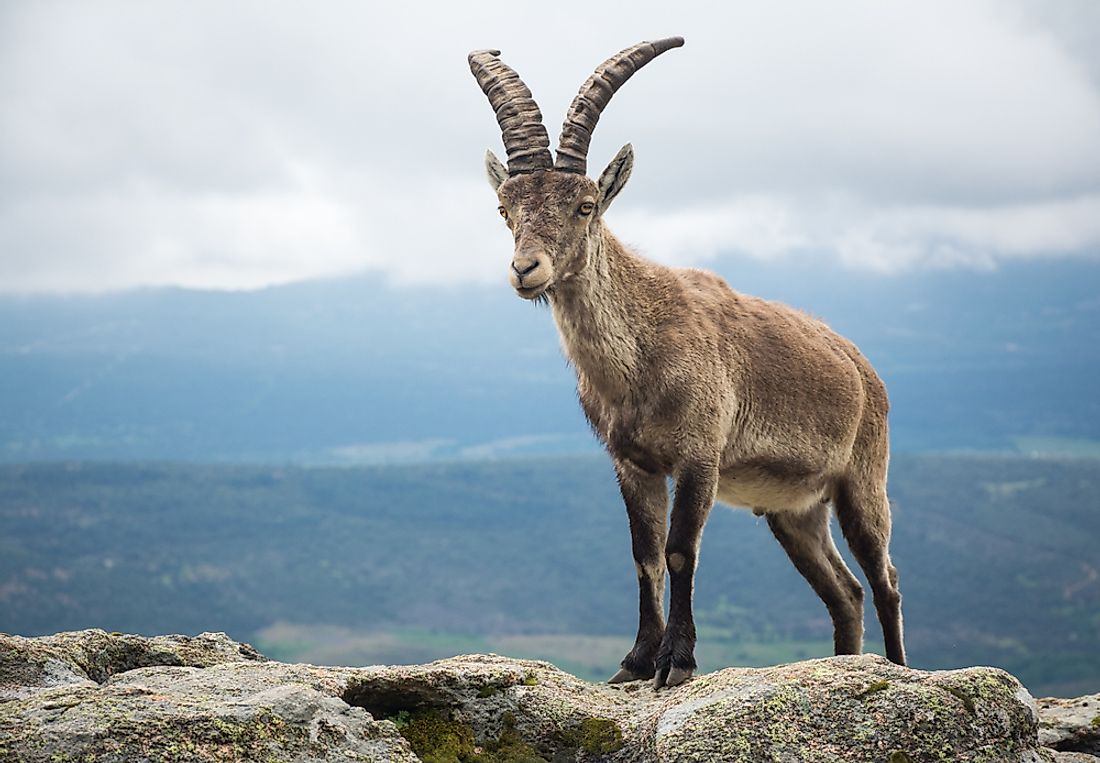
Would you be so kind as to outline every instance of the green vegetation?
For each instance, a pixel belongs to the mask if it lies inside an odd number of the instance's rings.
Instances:
[[[441,711],[433,709],[421,709],[394,719],[401,733],[409,743],[414,753],[426,763],[457,763],[468,760],[474,755],[474,735],[471,727],[449,718]]]
[[[590,754],[608,754],[613,753],[621,749],[623,745],[623,734],[617,723],[609,719],[593,717],[582,719],[580,726],[565,735],[568,747],[578,747]]]
[[[878,680],[871,683],[866,689],[861,692],[858,696],[862,698],[885,690],[889,688],[889,682],[885,680]]]
[[[478,744],[472,727],[453,719],[445,709],[424,707],[411,710],[402,710],[384,717],[396,725],[415,753],[426,763],[545,763],[549,759],[541,755],[524,740],[517,730],[515,716],[507,711],[501,716],[502,727],[498,737]],[[619,731],[617,745],[609,741],[615,734],[601,725],[588,727],[587,734],[580,734],[575,742],[565,746],[574,748],[583,747],[590,751],[612,751],[622,748],[622,737]]]
[[[632,643],[637,599],[627,523],[611,470],[603,458],[563,458],[507,462],[347,469],[159,464],[43,464],[0,467],[0,630],[29,635],[89,627],[149,634],[223,630],[278,659],[333,664],[423,662],[459,653],[490,652],[545,659],[588,679],[609,677]],[[894,557],[900,572],[911,664],[922,669],[993,663],[1014,673],[1037,695],[1077,696],[1100,686],[1100,577],[1095,550],[1100,541],[1100,461],[1083,458],[900,455],[893,460]],[[704,536],[696,593],[700,669],[773,663],[831,655],[831,628],[824,608],[785,557],[761,520],[746,512],[716,510]],[[868,599],[868,649],[878,651],[878,626]]]

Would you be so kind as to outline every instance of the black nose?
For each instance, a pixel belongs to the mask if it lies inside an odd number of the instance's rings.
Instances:
[[[521,277],[537,269],[539,263],[537,259],[531,259],[523,258],[522,260],[518,259],[514,259],[512,263],[512,269]]]

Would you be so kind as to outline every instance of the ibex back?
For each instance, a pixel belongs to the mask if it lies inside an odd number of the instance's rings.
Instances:
[[[891,520],[886,488],[888,456],[887,395],[883,384],[856,347],[820,322],[787,306],[736,293],[721,278],[701,270],[665,268],[631,253],[608,230],[602,217],[631,174],[634,151],[626,144],[595,182],[586,177],[586,158],[592,130],[610,97],[631,75],[659,54],[683,44],[682,37],[636,44],[609,59],[585,82],[568,111],[555,163],[538,107],[518,75],[498,59],[499,51],[476,51],[469,56],[470,67],[497,114],[508,156],[507,167],[489,151],[485,166],[515,244],[509,279],[520,297],[549,302],[567,356],[576,370],[580,400],[586,416],[614,462],[628,515],[640,592],[640,613],[637,640],[611,682],[654,678],[656,687],[681,684],[694,672],[693,580],[703,528],[715,499],[761,513],[788,556],[824,602],[833,621],[836,654],[860,653],[863,639],[863,589],[837,551],[830,532],[829,506],[834,507],[847,542],[871,585],[889,660],[905,664],[897,573],[888,554]],[[663,605],[666,573],[671,584],[667,625]],[[675,489],[670,517],[666,479],[672,477]]]

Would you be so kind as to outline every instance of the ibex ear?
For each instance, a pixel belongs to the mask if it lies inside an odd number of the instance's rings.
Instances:
[[[487,150],[485,157],[485,166],[487,178],[494,191],[508,178],[508,172],[505,166],[500,160],[491,150]]]
[[[610,206],[611,201],[615,198],[625,185],[630,176],[633,167],[634,157],[632,145],[628,143],[622,147],[603,172],[598,181],[599,195],[598,207],[601,214]]]

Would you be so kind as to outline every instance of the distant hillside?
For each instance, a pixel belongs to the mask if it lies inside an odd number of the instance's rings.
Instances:
[[[166,289],[77,298],[0,298],[0,461],[88,459],[366,463],[595,451],[575,401],[572,374],[561,357],[550,313],[515,298],[502,279],[500,286],[398,289],[368,277],[293,285],[251,293],[208,293]],[[800,259],[768,264],[727,257],[718,266],[735,288],[791,303],[824,318],[859,344],[880,370],[891,390],[894,450],[984,449],[1051,452],[1100,452],[1100,403],[1094,388],[1100,369],[1100,262],[1071,260],[1016,264],[995,272],[945,271],[888,276],[844,271]]]
[[[487,651],[546,657],[593,678],[610,673],[633,637],[636,594],[626,519],[608,465],[599,457],[399,467],[320,468],[146,464],[50,464],[0,466],[0,631],[29,635],[91,627],[145,634],[226,630],[236,639],[255,640],[274,657],[328,662],[417,662],[458,652]],[[1038,694],[1076,695],[1100,686],[1100,564],[1100,460],[900,456],[892,466],[895,542],[912,664],[924,668],[993,664],[1009,669]],[[745,512],[717,510],[706,531],[696,589],[703,668],[773,662],[829,654],[831,630],[823,607],[788,562],[762,521]],[[878,625],[868,613],[868,637],[877,641]]]

